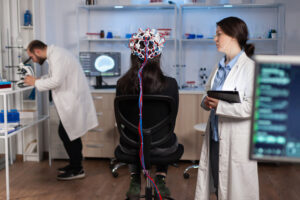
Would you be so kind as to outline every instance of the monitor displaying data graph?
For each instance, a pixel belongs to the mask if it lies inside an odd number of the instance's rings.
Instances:
[[[250,149],[250,159],[258,160],[281,162],[279,161],[294,162],[300,162],[300,57],[292,56],[256,56],[255,59],[256,63],[253,102],[252,119]]]

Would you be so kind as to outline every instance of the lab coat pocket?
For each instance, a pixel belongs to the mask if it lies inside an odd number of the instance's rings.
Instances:
[[[239,131],[241,132],[237,132],[233,137],[231,147],[232,156],[232,160],[235,162],[245,162],[249,161],[249,132],[247,131]]]

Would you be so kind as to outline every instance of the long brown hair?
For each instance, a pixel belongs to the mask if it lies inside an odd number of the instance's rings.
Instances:
[[[162,91],[166,86],[167,82],[166,81],[166,77],[164,76],[160,66],[160,61],[161,55],[157,56],[152,59],[147,60],[147,62],[143,69],[142,75],[143,85],[143,92],[146,94],[151,94]],[[143,62],[143,60],[139,59],[138,56],[131,54],[131,66],[129,70],[118,80],[118,87],[120,88],[120,92],[123,94],[138,94],[139,90],[139,86],[138,71]]]
[[[245,49],[244,50],[248,57],[252,57],[252,54],[253,56],[255,50],[255,46],[252,44],[247,44],[248,36],[248,30],[247,26],[245,22],[239,18],[235,17],[227,17],[216,23],[222,30],[225,34],[231,37],[236,38],[238,42],[241,49]]]

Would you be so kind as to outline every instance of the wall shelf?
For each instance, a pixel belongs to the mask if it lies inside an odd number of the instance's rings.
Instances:
[[[102,5],[90,5],[78,6],[79,9],[94,10],[131,10],[151,10],[158,9],[156,10],[167,9],[175,9],[176,7],[176,5],[160,4],[156,4],[158,5],[106,5],[108,6]]]
[[[172,66],[176,65],[178,56],[177,55],[177,46],[178,42],[177,31],[177,20],[178,16],[177,12],[178,10],[176,4],[156,4],[154,5],[113,5],[108,6],[102,5],[81,5],[77,7],[76,18],[77,16],[77,23],[78,53],[84,51],[115,52],[120,52],[121,56],[121,75],[126,72],[126,68],[130,66],[130,59],[128,45],[129,39],[124,37],[126,34],[130,34],[138,32],[138,28],[147,29],[145,28],[166,29],[171,29],[170,38],[166,38],[166,42],[164,50],[163,57],[169,57],[174,59],[162,59],[165,63],[161,66],[166,66],[167,70],[165,71],[171,71],[169,76],[176,76],[176,71]],[[115,35],[121,36],[123,38],[100,38],[100,33],[103,29],[104,33],[111,32]],[[116,85],[117,78],[105,78],[108,84]],[[87,78],[92,85],[95,82],[94,77]],[[114,23],[119,23],[120,27],[113,26]],[[93,33],[91,37],[86,33]]]
[[[83,38],[79,40],[81,41],[96,42],[129,42],[129,39],[123,38],[113,38],[109,39],[105,38],[93,39]],[[167,38],[166,41],[173,41],[176,39],[172,38]]]
[[[207,39],[203,38],[205,39],[183,39],[180,41],[185,42],[196,42],[203,43],[201,42],[206,43],[214,43],[214,39]],[[251,38],[247,41],[252,42],[276,42],[279,40],[277,39],[267,39]]]
[[[32,30],[35,28],[33,26],[20,26],[21,29],[24,29],[27,30],[25,29]]]
[[[276,8],[282,5],[283,4],[210,4],[200,3],[197,3],[193,4],[185,4],[181,6],[181,8],[186,9],[220,9],[241,8]]]
[[[216,23],[225,17],[234,16],[238,17],[245,21],[248,27],[250,39],[246,42],[255,44],[255,54],[283,54],[284,40],[284,23],[285,9],[283,4],[222,4],[210,5],[202,3],[195,4],[185,4],[180,6],[178,18],[179,24],[178,36],[182,37],[179,41],[179,47],[178,52],[180,72],[179,85],[182,86],[188,81],[194,81],[198,84],[203,82],[200,73],[199,69],[206,68],[205,73],[208,77],[215,65],[223,55],[223,54],[217,51],[213,37],[215,35]],[[204,35],[204,38],[188,39],[183,38],[186,33],[198,35]],[[276,38],[273,39],[267,38],[268,33],[271,29],[275,29],[277,32]]]
[[[10,132],[7,136],[9,138],[31,127],[43,121],[48,119],[49,118],[48,114],[47,116],[40,116],[36,118],[31,118],[21,119],[20,122],[20,126],[18,127],[13,131],[7,131]],[[5,130],[1,130],[0,135],[0,139],[5,139],[5,137],[6,137],[4,132],[6,132]]]

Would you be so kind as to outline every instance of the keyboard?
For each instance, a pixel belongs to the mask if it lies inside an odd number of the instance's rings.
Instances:
[[[104,85],[100,86],[94,86],[95,89],[112,89],[116,88],[116,85]]]

